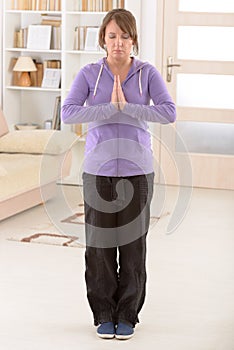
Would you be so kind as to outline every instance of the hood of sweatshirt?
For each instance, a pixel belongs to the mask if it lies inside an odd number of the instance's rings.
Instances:
[[[148,65],[148,63],[147,62],[143,62],[132,57],[132,64],[129,71],[125,81],[126,82],[134,75],[139,72],[138,86],[140,94],[141,96],[142,94],[142,70],[144,66]],[[104,68],[113,79],[113,75],[110,70],[106,61],[106,58],[102,58],[95,64],[98,64],[100,67],[95,86],[93,96],[95,97],[97,93],[97,89],[100,81]]]

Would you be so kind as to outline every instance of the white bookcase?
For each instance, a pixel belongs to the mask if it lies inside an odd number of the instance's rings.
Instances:
[[[12,1],[4,0],[3,9],[3,109],[10,128],[14,128],[15,123],[36,123],[43,127],[44,121],[52,118],[53,114],[56,97],[60,95],[63,102],[69,90],[75,76],[81,67],[90,62],[94,62],[102,57],[105,53],[98,51],[84,51],[73,50],[75,26],[99,26],[106,12],[99,12],[77,11],[77,5],[80,0],[61,0],[61,11],[35,10],[16,10],[12,9]],[[9,68],[13,58],[21,56],[30,56],[38,61],[42,62],[45,60],[61,60],[62,73],[61,76],[61,88],[56,89],[52,89],[37,87],[28,87],[12,86],[12,69]],[[61,29],[61,50],[36,50],[14,47],[14,32],[20,28],[26,27],[31,24],[41,24],[41,14],[56,15],[61,15],[62,22]],[[125,8],[133,12],[137,20],[140,33],[141,0],[125,0]]]

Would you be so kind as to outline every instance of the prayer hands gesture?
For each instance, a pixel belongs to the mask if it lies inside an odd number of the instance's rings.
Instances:
[[[119,75],[115,75],[114,78],[114,82],[113,89],[111,97],[111,101],[118,110],[122,111],[126,103],[127,103],[123,92],[122,89]]]

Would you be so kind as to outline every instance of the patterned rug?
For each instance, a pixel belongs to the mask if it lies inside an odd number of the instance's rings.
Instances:
[[[83,244],[79,243],[79,237],[76,237],[67,235],[63,235],[59,233],[44,232],[41,232],[26,236],[22,238],[16,239],[18,238],[10,238],[7,240],[11,241],[15,241],[25,243],[35,243],[40,244],[55,245],[64,247],[83,248],[85,248]]]
[[[43,225],[39,225],[39,227],[32,227],[26,235],[20,233],[13,238],[9,238],[6,240],[21,242],[27,244],[31,243],[52,245],[64,247],[80,248],[84,248],[85,246],[80,240],[79,236],[70,235],[62,234],[64,233],[59,233],[55,226],[51,223],[47,223]],[[62,219],[60,222],[65,225],[68,224],[72,224],[83,227],[85,223],[84,220],[84,211],[83,204],[79,204],[74,214]],[[150,221],[150,229],[163,217],[170,214],[167,212],[158,217],[159,216],[151,216]]]

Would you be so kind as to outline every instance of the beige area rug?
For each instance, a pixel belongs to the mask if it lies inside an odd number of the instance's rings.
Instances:
[[[30,243],[43,244],[60,246],[65,247],[80,248],[84,248],[83,244],[79,243],[79,237],[77,237],[66,235],[61,234],[56,232],[57,233],[47,232],[39,232],[31,235],[27,235],[21,238],[10,238],[7,240],[11,241],[15,241],[25,243]]]
[[[7,240],[11,241],[15,241],[27,244],[31,243],[52,245],[64,247],[80,248],[84,248],[86,246],[80,242],[79,236],[69,235],[61,233],[56,228],[51,221],[37,226],[32,227],[24,231],[27,233],[19,233],[13,237],[7,238]],[[63,224],[73,224],[78,226],[83,227],[85,223],[84,218],[84,207],[81,202],[75,209],[72,215],[62,219],[60,222]],[[167,211],[159,217],[157,216],[151,216],[150,221],[150,230],[162,217],[170,215]]]
[[[12,241],[20,242],[28,244],[28,243],[53,245],[58,246],[65,247],[80,248],[84,248],[85,246],[83,243],[79,242],[79,236],[75,236],[61,233],[59,231],[53,224],[53,223],[48,221],[34,226],[27,229],[25,234],[20,232],[14,235],[14,237],[7,238],[7,240]],[[84,219],[84,213],[83,204],[79,204],[78,207],[74,210],[75,214],[66,218],[61,220],[60,222],[66,224],[72,224],[79,225],[83,226],[85,224]]]

